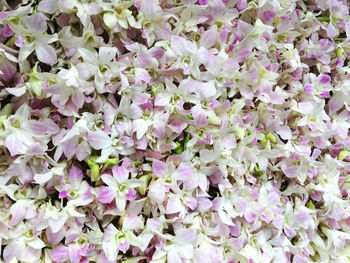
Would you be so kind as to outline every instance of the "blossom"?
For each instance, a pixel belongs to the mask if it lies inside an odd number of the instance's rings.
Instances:
[[[349,6],[346,1],[265,1],[193,0],[171,1],[136,0],[132,1],[43,0],[39,1],[2,1],[0,16],[0,220],[1,262],[91,262],[201,262],[218,263],[289,262],[294,263],[317,262],[349,262],[350,129],[350,80],[349,76],[350,34]]]
[[[112,224],[108,225],[105,231],[104,235],[104,239],[102,244],[103,250],[108,259],[112,261],[116,259],[119,250],[124,253],[127,251],[130,245],[141,248],[141,250],[144,250],[150,240],[150,236],[141,234],[142,235],[137,236],[133,233],[131,225],[132,226],[136,227],[135,222],[138,222],[138,218],[124,218],[123,226],[121,230],[116,229]],[[134,222],[128,222],[128,220],[132,220]]]
[[[104,203],[103,199],[107,201],[108,200],[112,201],[115,197],[115,203],[118,209],[122,211],[125,209],[126,204],[127,200],[131,200],[134,199],[135,192],[134,188],[142,185],[142,181],[135,179],[129,179],[129,172],[125,167],[121,166],[115,166],[112,170],[113,176],[106,173],[102,174],[101,178],[104,183],[108,186],[99,191],[99,197]],[[106,200],[105,194],[111,196]]]
[[[117,70],[119,68],[111,62],[115,57],[117,53],[117,48],[113,47],[101,47],[99,50],[99,54],[94,53],[85,49],[79,49],[78,53],[79,52],[83,59],[83,63],[76,65],[78,73],[80,77],[86,80],[94,76],[94,83],[98,91],[101,92],[104,90],[105,79],[107,74],[112,74],[112,72]]]
[[[21,48],[19,52],[19,60],[23,62],[31,53],[35,50],[38,60],[44,63],[51,65],[55,64],[57,60],[57,55],[54,48],[48,44],[57,41],[57,34],[49,35],[43,33],[47,30],[47,26],[46,17],[41,13],[37,13],[31,16],[21,17],[18,22],[14,18],[13,23],[9,21],[9,25],[14,31],[18,36],[16,43],[17,46]]]
[[[189,259],[193,257],[193,247],[192,242],[194,242],[195,238],[195,233],[196,235],[195,229],[179,229],[176,233],[175,237],[171,238],[169,243],[164,246],[162,250],[156,251],[156,253],[154,254],[152,259],[156,260],[159,259],[165,255],[166,255],[167,261],[172,262],[178,262],[182,260],[183,259]]]
[[[29,105],[23,104],[16,112],[16,114],[8,116],[7,118],[2,120],[3,129],[2,138],[2,144],[6,146],[12,156],[19,154],[25,154],[30,152],[34,150],[38,154],[43,154],[47,149],[47,145],[43,139],[46,137],[46,141],[48,135],[57,133],[57,126],[52,121],[48,119],[43,122],[38,121],[29,119],[31,115]]]
[[[22,225],[16,228],[11,235],[12,237],[11,241],[7,244],[3,251],[3,257],[5,262],[12,262],[13,259],[21,260],[21,261],[25,260],[29,260],[34,261],[39,260],[41,255],[41,250],[45,247],[45,243],[40,239],[38,231],[36,234],[33,230],[28,230],[28,226],[22,223]]]
[[[166,39],[171,36],[171,26],[165,21],[171,16],[163,13],[158,1],[152,1],[146,0],[141,3],[141,12],[139,18],[142,22],[143,29],[142,34],[146,37],[148,46],[152,45],[156,37],[159,39]]]

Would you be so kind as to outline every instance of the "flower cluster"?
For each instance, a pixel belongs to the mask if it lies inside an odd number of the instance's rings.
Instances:
[[[9,1],[1,0],[0,8],[0,261],[7,263],[23,262],[124,263],[188,263],[192,262],[221,263],[283,263],[332,262],[341,263],[350,261],[350,51],[350,3],[346,0],[74,0]]]

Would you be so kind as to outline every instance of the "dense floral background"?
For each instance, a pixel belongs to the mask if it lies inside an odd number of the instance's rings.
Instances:
[[[1,262],[51,262],[198,263],[267,263],[350,262],[350,66],[350,3],[346,0],[45,0],[22,1],[0,0],[0,228]]]

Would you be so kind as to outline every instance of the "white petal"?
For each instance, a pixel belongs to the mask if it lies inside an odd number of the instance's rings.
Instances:
[[[58,0],[41,0],[38,6],[38,11],[41,11],[46,13],[53,14],[58,8]]]
[[[42,174],[35,174],[34,177],[35,182],[41,185],[45,184],[47,182],[52,178],[53,174],[50,170],[48,173]]]
[[[95,149],[98,150],[111,146],[112,142],[112,140],[106,133],[101,130],[97,130],[99,131],[91,132],[89,133],[88,137],[90,145]]]
[[[42,62],[52,66],[53,65],[56,63],[57,59],[56,51],[49,45],[44,43],[40,43],[40,42],[36,45],[35,49],[38,60]]]
[[[102,65],[107,63],[114,59],[117,53],[118,49],[115,47],[101,47],[99,50],[100,65],[101,63]]]
[[[208,163],[214,161],[217,157],[215,152],[205,149],[201,149],[203,150],[200,150],[200,158],[204,163]]]
[[[144,135],[146,133],[148,129],[148,122],[144,121],[146,120],[140,119],[138,119],[134,121],[134,128],[136,131],[137,139],[140,140]]]
[[[281,136],[282,139],[287,140],[291,139],[292,138],[291,129],[287,126],[283,126],[285,127],[279,127],[276,131],[277,134]]]
[[[103,20],[107,27],[109,27],[111,29],[115,27],[117,23],[117,17],[115,13],[110,12],[106,12],[103,16]]]
[[[44,247],[45,247],[45,243],[39,238],[37,238],[35,239],[27,242],[27,243],[29,246],[35,249],[40,249]]]
[[[24,93],[25,95],[26,90],[26,86],[21,86],[23,87],[11,88],[6,88],[7,91],[11,94],[17,97],[22,96]]]

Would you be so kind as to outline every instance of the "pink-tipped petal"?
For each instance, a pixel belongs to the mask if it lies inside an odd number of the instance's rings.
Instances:
[[[191,110],[194,121],[197,126],[203,126],[208,124],[208,120],[207,120],[205,112],[200,105],[193,106]]]
[[[121,166],[115,166],[112,171],[114,177],[120,182],[127,180],[129,175],[129,172],[125,167]]]
[[[81,182],[83,177],[83,173],[81,169],[76,166],[74,166],[69,170],[68,177],[69,181],[73,183],[79,183]]]
[[[55,248],[51,251],[51,259],[55,261],[56,262],[64,262],[68,260],[69,259],[68,252],[68,248],[65,246],[59,246]]]
[[[98,192],[98,196],[97,200],[102,203],[109,203],[114,199],[115,195],[115,190],[109,187],[101,187]]]
[[[164,176],[166,174],[167,170],[167,165],[163,162],[158,160],[154,160],[152,164],[152,170],[154,174],[160,177],[160,176]]]

